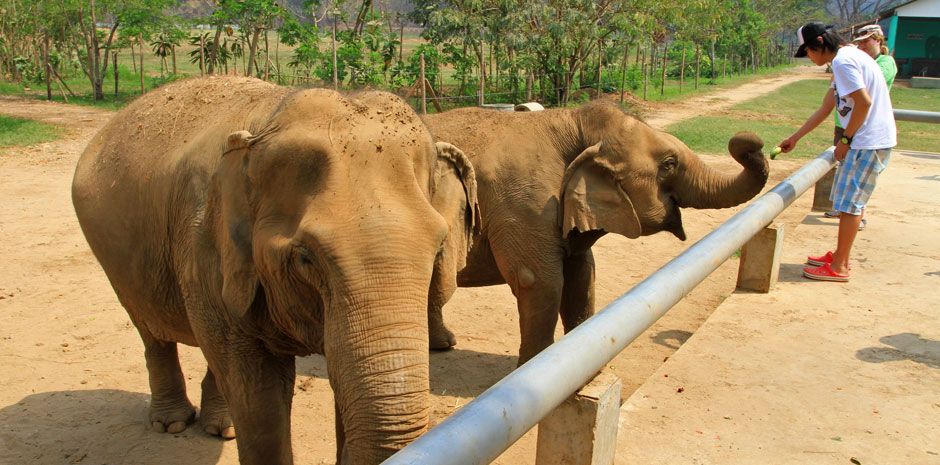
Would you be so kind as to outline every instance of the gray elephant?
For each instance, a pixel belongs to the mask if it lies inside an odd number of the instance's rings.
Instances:
[[[202,386],[200,421],[207,432],[236,440],[241,464],[291,464],[290,417],[296,355],[325,354],[336,407],[337,461],[346,464],[378,463],[427,430],[430,409],[427,317],[430,282],[454,281],[457,268],[446,256],[465,254],[476,203],[472,168],[459,150],[445,143],[435,144],[423,123],[403,101],[387,93],[371,92],[348,98],[322,88],[297,91],[246,78],[187,79],[148,93],[121,111],[96,135],[78,162],[72,188],[73,203],[84,234],[143,340],[152,394],[149,418],[156,431],[179,432],[195,419],[177,356],[177,342],[200,347],[209,365]],[[437,206],[453,218],[445,218],[431,205],[436,191],[442,193]]]
[[[516,113],[468,108],[423,117],[435,138],[459,145],[475,166],[482,224],[465,267],[458,275],[458,286],[469,287],[508,283],[517,300],[521,329],[520,365],[551,344],[559,313],[566,333],[594,313],[594,264],[591,247],[605,233],[615,233],[631,238],[667,231],[685,240],[679,208],[727,208],[746,202],[762,190],[770,170],[761,150],[763,143],[754,133],[737,133],[728,144],[731,154],[744,168],[737,174],[722,174],[707,166],[683,142],[626,114],[616,103],[598,99],[579,108]],[[430,315],[430,347],[440,349],[456,344],[452,333],[444,326],[441,315]]]

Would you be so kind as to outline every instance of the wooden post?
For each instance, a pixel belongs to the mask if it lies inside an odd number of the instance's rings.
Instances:
[[[334,91],[338,91],[338,71],[337,66],[336,43],[336,18],[333,14],[332,35],[332,43],[333,77],[333,87]]]
[[[696,63],[696,69],[694,89],[698,89],[699,85],[700,69],[701,60],[700,62],[700,47],[696,42],[696,53],[695,57]]]
[[[422,52],[419,57],[419,84],[420,88],[419,92],[420,100],[420,114],[424,115],[427,113],[426,108],[426,92],[427,82],[425,76],[425,66],[424,55]]]
[[[51,100],[52,93],[51,84],[51,66],[49,60],[49,55],[50,37],[47,31],[44,38],[43,53],[44,71],[47,90],[47,100]]]
[[[647,100],[648,95],[647,90],[648,86],[649,68],[646,62],[646,51],[644,50],[642,59],[643,61],[643,100]]]
[[[683,43],[682,52],[682,56],[680,68],[680,72],[679,93],[681,94],[683,90],[684,76],[685,61],[686,61],[685,53],[686,47],[685,43]]]
[[[537,442],[536,465],[612,465],[614,461],[622,383],[615,375],[607,371],[602,371],[590,382],[539,422]]]
[[[783,223],[776,223],[761,230],[746,243],[742,249],[737,280],[737,288],[763,293],[767,293],[774,288],[779,276],[780,258],[785,229]]]
[[[482,107],[484,105],[485,101],[484,93],[485,89],[485,83],[484,70],[485,64],[484,64],[482,51],[481,50],[480,61],[480,82],[478,98],[478,106]]]
[[[117,52],[114,52],[112,56],[113,60],[114,87],[114,93],[116,98],[118,96],[119,86],[119,73],[117,64],[118,62]]]
[[[140,58],[140,67],[139,65],[140,74],[141,94],[145,93],[144,78],[144,70],[143,61],[144,57],[143,40],[142,33],[138,35],[139,44],[141,49]]]
[[[833,208],[833,204],[830,199],[830,195],[835,176],[836,168],[834,167],[816,183],[814,189],[814,194],[812,208],[813,211],[828,211]]]
[[[625,43],[625,48],[621,70],[622,77],[621,84],[621,90],[620,101],[621,105],[624,101],[625,93],[625,86],[626,72],[629,50],[629,43]]]
[[[599,49],[598,54],[598,61],[597,84],[596,88],[597,92],[597,97],[598,99],[601,95],[602,88],[601,83],[602,67],[603,49],[603,39],[599,39],[598,44]]]
[[[663,65],[662,70],[661,93],[661,95],[664,95],[664,92],[667,74],[668,52],[668,43],[664,43]]]

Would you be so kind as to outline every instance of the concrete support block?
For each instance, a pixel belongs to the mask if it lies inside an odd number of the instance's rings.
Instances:
[[[775,223],[763,229],[744,245],[740,261],[737,282],[737,288],[764,293],[768,293],[775,285],[779,277],[780,258],[785,229],[783,223]]]
[[[833,204],[829,197],[831,192],[835,174],[835,166],[830,171],[819,180],[815,185],[812,209],[814,211],[828,211],[832,209]]]
[[[622,383],[618,377],[607,371],[602,371],[595,378],[557,408],[539,423],[536,456],[536,465],[613,465],[618,426]]]

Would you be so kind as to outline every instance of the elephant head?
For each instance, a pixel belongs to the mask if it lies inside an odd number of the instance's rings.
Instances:
[[[683,241],[686,237],[680,217],[680,207],[705,208],[728,208],[745,202],[761,192],[769,175],[768,163],[761,151],[763,144],[758,136],[747,132],[736,133],[729,143],[729,152],[744,168],[737,174],[721,173],[703,163],[700,158],[678,139],[629,116],[613,103],[595,101],[574,111],[581,130],[582,146],[587,146],[567,167],[563,178],[561,195],[562,211],[561,225],[565,237],[573,228],[580,231],[603,230],[633,238],[667,230]]]
[[[396,97],[371,93],[352,100],[324,90],[305,90],[287,97],[264,126],[228,135],[227,148],[211,181],[206,217],[206,243],[217,252],[225,317],[256,336],[271,352],[285,354],[325,353],[336,409],[338,462],[345,463],[378,463],[426,431],[429,420],[428,342],[426,312],[428,290],[434,268],[448,237],[448,223],[430,202],[433,192],[455,187],[465,194],[460,205],[475,205],[475,188],[471,178],[435,176],[442,161],[453,158],[454,147],[435,143],[415,113]],[[457,242],[468,244],[470,229],[459,228]]]

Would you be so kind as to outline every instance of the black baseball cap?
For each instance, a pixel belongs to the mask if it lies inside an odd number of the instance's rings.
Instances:
[[[799,47],[794,56],[795,57],[799,58],[807,56],[806,47],[806,42],[816,43],[818,37],[824,34],[832,26],[828,26],[820,22],[810,22],[799,28],[796,35]]]

